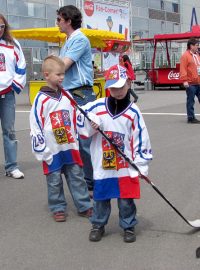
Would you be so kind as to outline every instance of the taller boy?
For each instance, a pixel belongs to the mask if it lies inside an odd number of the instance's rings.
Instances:
[[[63,80],[65,67],[63,61],[59,58],[55,56],[49,56],[43,61],[42,69],[47,86],[42,87],[35,98],[30,115],[30,121],[32,144],[32,150],[34,154],[39,161],[43,161],[43,169],[46,176],[48,191],[48,202],[49,208],[53,214],[55,221],[65,221],[66,219],[65,213],[67,204],[64,193],[63,181],[61,176],[62,172],[64,174],[70,191],[79,215],[87,217],[91,216],[91,206],[88,192],[86,184],[83,178],[82,163],[78,147],[76,127],[76,111],[66,96],[65,92],[60,86]]]

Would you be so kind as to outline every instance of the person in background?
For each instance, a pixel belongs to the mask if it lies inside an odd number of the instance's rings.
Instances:
[[[10,28],[7,21],[4,16],[0,13],[0,116],[1,124],[3,135],[3,140],[5,160],[5,166],[6,176],[11,177],[15,179],[20,179],[24,178],[24,173],[20,171],[17,163],[17,141],[14,127],[15,123],[15,93],[19,94],[23,89],[26,83],[26,64],[23,52],[20,45],[18,41],[12,37],[10,32]]]
[[[110,97],[102,98],[81,107],[86,111],[93,122],[92,125],[80,112],[77,117],[77,128],[81,136],[88,137],[92,137],[91,150],[92,161],[94,172],[94,209],[92,217],[90,219],[92,226],[89,236],[89,241],[100,241],[105,231],[105,227],[111,213],[111,198],[117,198],[119,213],[119,225],[124,231],[124,236],[123,238],[125,242],[132,242],[136,241],[136,236],[134,228],[137,223],[136,214],[136,206],[133,199],[140,199],[140,188],[138,172],[120,155],[113,145],[104,138],[96,129],[98,126],[113,142],[113,143],[131,159],[134,159],[134,162],[144,176],[148,174],[148,164],[152,157],[151,146],[147,129],[141,113],[137,105],[130,101],[128,90],[129,86],[127,71],[123,66],[115,65],[108,70],[105,77],[106,81],[105,88],[110,89]]]
[[[133,96],[134,100],[135,104],[136,103],[138,99],[138,95],[135,92],[131,87],[131,84],[136,78],[131,62],[128,56],[129,55],[123,55],[121,58],[120,64],[124,66],[124,68],[125,66],[128,72],[128,76],[130,80],[129,83],[129,93]]]
[[[79,215],[85,217],[91,216],[92,210],[89,195],[86,183],[83,176],[82,163],[80,156],[79,147],[77,139],[76,124],[76,110],[69,100],[66,96],[65,91],[61,88],[61,84],[64,78],[65,66],[62,60],[55,56],[49,56],[43,61],[42,69],[47,85],[41,88],[34,101],[30,115],[30,121],[32,145],[32,150],[37,159],[43,162],[43,171],[46,176],[48,191],[48,203],[50,211],[51,211],[56,222],[61,222],[66,220],[66,207],[67,205],[64,193],[63,182],[61,175],[63,173],[66,179],[68,187]]]
[[[96,72],[98,72],[99,71],[97,66],[96,66],[94,61],[92,61],[93,71],[93,78],[96,78]]]
[[[65,77],[63,83],[63,87],[69,91],[72,95],[75,100],[79,105],[83,105],[87,103],[96,99],[96,96],[92,88],[93,84],[93,75],[92,56],[91,47],[90,43],[88,39],[80,30],[81,25],[82,21],[82,15],[79,9],[72,5],[68,5],[60,8],[57,12],[57,24],[61,32],[66,34],[67,38],[61,50],[60,54],[60,58],[64,61],[65,65]],[[91,139],[85,140],[80,139],[79,142],[81,157],[83,161],[84,167],[84,176],[87,183],[88,188],[91,192],[93,189],[93,170],[91,162],[90,147]]]
[[[183,84],[186,89],[187,101],[186,100],[187,118],[187,122],[191,124],[200,124],[200,120],[196,119],[194,111],[195,97],[196,96],[200,103],[200,57],[198,52],[199,46],[199,42],[196,38],[192,38],[188,40],[187,45],[187,49],[183,54],[180,59],[180,78],[183,82]]]

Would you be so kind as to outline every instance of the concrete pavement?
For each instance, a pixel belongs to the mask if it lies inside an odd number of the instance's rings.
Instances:
[[[141,180],[141,199],[136,201],[138,212],[138,224],[136,228],[137,240],[134,244],[123,243],[122,232],[118,225],[118,212],[115,199],[112,203],[113,207],[109,223],[106,227],[106,234],[100,243],[92,243],[88,241],[90,226],[88,220],[77,216],[75,208],[66,186],[65,187],[68,204],[68,217],[66,223],[55,223],[48,212],[46,183],[43,175],[41,166],[34,158],[31,152],[28,117],[30,108],[26,92],[17,98],[16,129],[19,142],[18,161],[25,174],[25,180],[15,180],[4,177],[2,139],[0,149],[0,270],[102,270],[106,269],[111,270],[186,270],[190,269],[197,270],[200,266],[200,260],[195,258],[195,249],[200,246],[200,232],[192,229],[180,218],[148,184]],[[141,109],[150,134],[154,158],[150,165],[149,177],[164,194],[186,218],[192,220],[200,218],[200,180],[199,175],[200,169],[199,165],[200,147],[200,125],[190,125],[186,123],[185,108],[185,91],[148,91],[138,90],[139,100],[138,105]],[[195,104],[196,111],[200,115],[199,104]]]

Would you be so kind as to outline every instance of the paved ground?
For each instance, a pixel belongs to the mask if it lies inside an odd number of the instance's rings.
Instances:
[[[4,176],[2,141],[0,148],[0,266],[0,270],[127,270],[177,270],[200,269],[200,259],[195,258],[195,249],[200,246],[200,232],[191,228],[179,217],[149,185],[141,181],[142,198],[137,203],[139,223],[136,228],[137,240],[135,244],[127,244],[122,241],[122,233],[118,225],[118,213],[115,200],[113,200],[112,214],[106,230],[106,234],[100,243],[92,243],[87,240],[90,227],[88,220],[77,216],[76,211],[65,185],[66,194],[68,202],[68,218],[66,223],[59,224],[54,222],[50,216],[47,207],[47,196],[45,179],[42,174],[41,166],[33,157],[30,146],[28,117],[30,108],[26,93],[17,98],[16,130],[19,141],[19,152],[18,157],[19,163],[26,176],[25,180],[12,180]],[[185,110],[185,91],[146,91],[138,90],[139,100],[138,104],[143,113],[150,134],[154,157],[150,167],[150,177],[155,184],[186,218],[192,220],[200,218],[200,180],[199,176],[200,170],[199,164],[200,148],[200,125],[190,125],[186,123]],[[200,113],[199,104],[196,104],[196,112]]]

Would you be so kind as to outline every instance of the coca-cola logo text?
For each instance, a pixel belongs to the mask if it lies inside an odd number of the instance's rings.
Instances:
[[[173,72],[173,70],[171,70],[168,75],[168,80],[174,80],[172,79],[178,80],[180,76],[179,72]]]
[[[84,4],[84,10],[87,16],[92,16],[94,12],[94,3],[91,1],[85,1]]]

